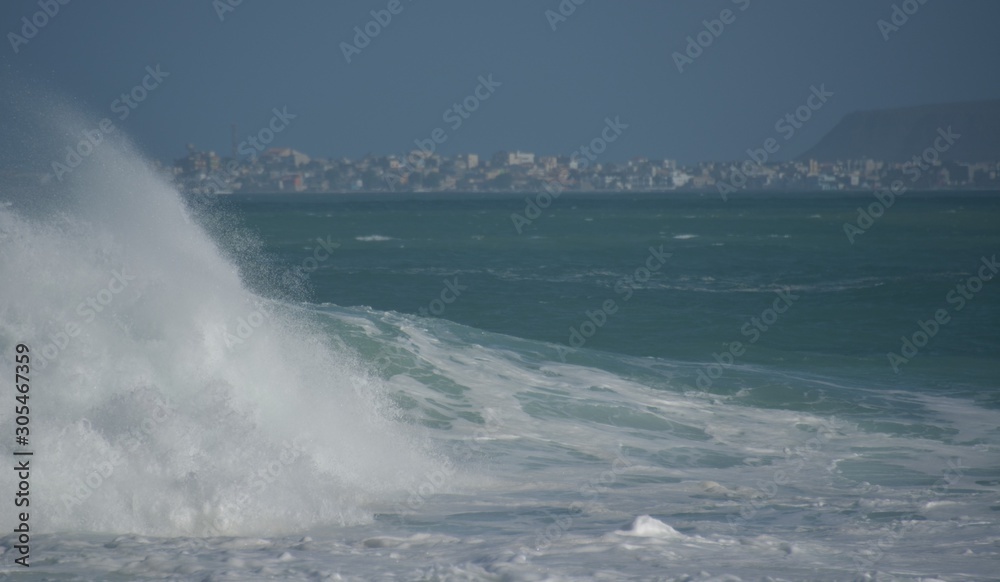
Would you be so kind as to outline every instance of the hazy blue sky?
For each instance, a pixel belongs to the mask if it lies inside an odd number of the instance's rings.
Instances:
[[[636,156],[669,157],[686,161],[741,158],[744,150],[776,135],[775,120],[806,102],[811,86],[824,84],[834,95],[782,149],[784,157],[805,151],[842,116],[854,110],[999,97],[1000,2],[989,0],[927,0],[887,42],[877,26],[902,0],[773,0],[631,1],[585,0],[570,16],[553,30],[544,12],[559,10],[560,0],[400,0],[401,12],[348,64],[340,47],[391,1],[244,0],[221,21],[211,0],[72,0],[14,52],[9,33],[21,34],[23,21],[40,11],[38,0],[2,0],[0,15],[5,42],[0,50],[4,84],[36,79],[56,85],[97,118],[110,116],[153,156],[169,160],[183,154],[184,143],[228,153],[230,123],[238,123],[243,136],[266,125],[275,106],[297,116],[273,143],[321,156],[403,153],[438,126],[448,132],[442,153],[475,152],[486,156],[503,149],[567,154],[599,134],[608,115],[630,126],[605,155],[618,161]],[[736,17],[681,74],[671,57],[726,8]],[[158,65],[170,75],[123,121],[111,109],[115,98],[142,82],[146,67]],[[490,75],[502,85],[455,130],[441,118],[448,108],[472,93],[480,75]]]

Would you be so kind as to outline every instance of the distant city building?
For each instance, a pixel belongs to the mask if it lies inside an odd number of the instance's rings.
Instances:
[[[283,175],[279,181],[279,190],[284,191],[300,192],[305,190],[303,178],[303,174],[295,174]]]
[[[529,165],[534,164],[535,156],[533,153],[517,152],[509,155],[508,165]]]
[[[679,170],[676,170],[671,173],[671,178],[673,186],[677,188],[682,188],[688,184],[691,180],[692,176],[683,171]]]
[[[545,172],[549,172],[555,169],[558,165],[557,158],[553,156],[542,156],[538,158],[538,164]]]
[[[221,165],[221,159],[213,151],[205,152],[196,151],[193,144],[188,144],[188,155],[177,161],[176,165],[180,168],[182,173],[193,175],[206,175],[210,173],[218,171]]]
[[[533,153],[529,153],[517,151],[513,152],[499,152],[493,156],[493,162],[495,166],[506,166],[529,165],[534,164],[535,157]]]
[[[277,161],[288,163],[295,167],[307,164],[310,162],[309,156],[290,148],[271,148],[266,150],[261,156],[262,160],[270,162]]]

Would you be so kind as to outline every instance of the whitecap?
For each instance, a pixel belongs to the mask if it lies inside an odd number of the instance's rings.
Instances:
[[[648,515],[642,515],[635,518],[627,529],[616,531],[620,535],[625,535],[638,537],[667,538],[679,538],[684,536],[665,523]]]

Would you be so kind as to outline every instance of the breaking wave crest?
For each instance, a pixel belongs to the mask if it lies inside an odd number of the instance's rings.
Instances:
[[[417,473],[434,460],[419,432],[398,421],[382,384],[292,303],[266,299],[248,289],[246,276],[191,215],[181,196],[125,141],[107,136],[74,169],[43,184],[4,185],[0,210],[0,351],[9,355],[20,342],[31,347],[31,447],[34,451],[31,504],[39,507],[32,525],[43,531],[98,531],[169,535],[221,535],[300,530],[311,525],[357,523],[371,519],[371,507],[403,491],[399,475]],[[67,139],[77,139],[92,124],[63,111],[58,127],[44,131],[55,145],[41,164],[64,155]],[[4,357],[0,371],[13,377],[13,359]],[[0,419],[8,427],[14,409],[4,406]],[[243,256],[240,264],[252,264],[254,257]]]

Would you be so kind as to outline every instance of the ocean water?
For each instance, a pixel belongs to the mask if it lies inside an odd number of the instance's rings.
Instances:
[[[12,434],[0,439],[2,455],[30,448],[30,568],[19,567],[16,533],[1,540],[3,576],[30,580],[1000,580],[1000,288],[989,267],[1000,249],[1000,194],[907,194],[850,241],[843,227],[875,200],[871,195],[748,194],[725,202],[712,195],[562,195],[524,224],[525,196],[224,196],[205,204],[179,195],[126,146],[108,143],[47,198],[0,191],[0,375],[12,379],[16,344],[32,349],[30,446],[15,446]],[[14,430],[13,389],[6,385],[0,425]],[[3,494],[13,500],[18,481],[9,469],[0,479]],[[16,528],[16,508],[10,503],[0,519],[6,533]]]

